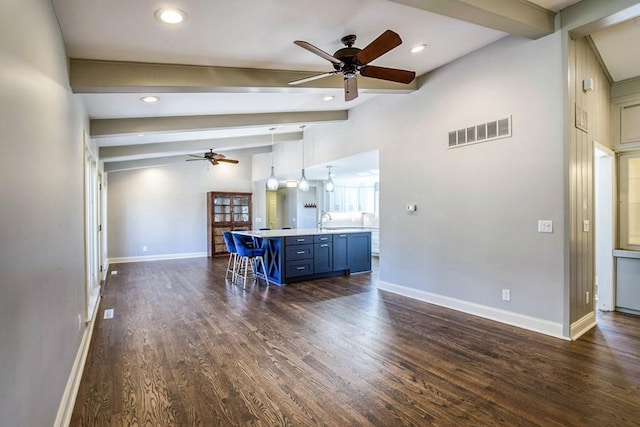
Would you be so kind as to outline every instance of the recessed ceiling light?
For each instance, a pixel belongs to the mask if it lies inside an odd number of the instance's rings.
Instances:
[[[166,8],[162,9],[158,9],[155,13],[155,18],[164,23],[171,24],[177,24],[182,22],[186,18],[186,14],[182,10],[173,8]]]
[[[326,96],[322,99],[325,101],[330,101],[334,99],[336,97],[332,96]]]
[[[411,53],[418,53],[424,50],[427,46],[426,44],[420,44],[411,48]]]
[[[139,99],[142,100],[140,101],[147,103],[154,103],[160,100],[159,99],[157,96],[145,96]]]

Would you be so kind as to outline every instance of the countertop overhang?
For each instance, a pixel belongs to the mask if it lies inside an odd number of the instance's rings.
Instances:
[[[263,230],[232,231],[234,233],[252,236],[254,237],[267,238],[288,237],[293,236],[333,234],[358,233],[363,233],[370,232],[370,230],[366,230],[362,228],[347,228],[333,229],[325,228],[321,229],[317,228],[310,228],[306,229],[285,229]]]

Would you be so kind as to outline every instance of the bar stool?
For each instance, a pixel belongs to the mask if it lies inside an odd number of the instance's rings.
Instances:
[[[265,280],[268,287],[270,285],[267,275],[267,271],[264,262],[264,257],[265,249],[255,247],[251,237],[232,233],[232,235],[239,258],[236,275],[243,278],[243,290],[246,286],[247,276],[250,269],[256,283],[260,277]],[[262,271],[258,270],[261,266]]]
[[[227,278],[229,273],[232,272],[232,283],[236,278],[236,268],[238,259],[238,255],[237,251],[232,234],[232,233],[228,231],[223,231],[223,237],[227,250],[229,253],[229,258],[227,267],[225,275],[225,281]]]

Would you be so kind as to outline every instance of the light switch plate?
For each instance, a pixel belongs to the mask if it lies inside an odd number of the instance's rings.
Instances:
[[[541,233],[553,233],[553,221],[551,220],[538,220],[538,232]]]
[[[589,220],[583,220],[583,232],[589,232],[590,230],[590,224]]]

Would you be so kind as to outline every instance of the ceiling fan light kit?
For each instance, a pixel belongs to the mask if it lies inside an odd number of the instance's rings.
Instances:
[[[342,74],[344,82],[345,101],[350,101],[358,97],[357,74],[367,77],[407,84],[414,80],[416,72],[392,68],[372,66],[367,64],[403,43],[400,36],[392,30],[387,30],[363,49],[352,47],[356,39],[355,35],[344,36],[341,40],[345,47],[338,50],[332,55],[305,41],[298,40],[294,41],[295,44],[331,62],[335,70],[333,71],[289,82],[290,85],[296,85],[333,75]]]

